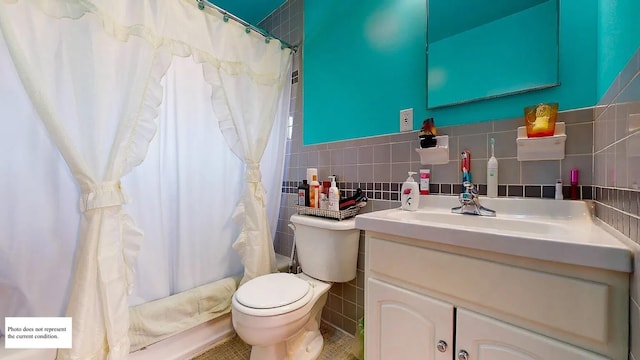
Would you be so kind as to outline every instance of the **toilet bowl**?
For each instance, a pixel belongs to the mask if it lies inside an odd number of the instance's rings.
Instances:
[[[239,336],[248,344],[252,345],[251,359],[317,359],[322,349],[323,341],[319,329],[321,311],[326,301],[331,284],[311,278],[302,273],[298,274],[275,273],[259,277],[246,283],[234,295],[232,299],[232,320],[234,328]],[[275,295],[273,299],[263,300],[259,304],[253,301],[255,293],[263,291],[258,289],[264,289],[264,293]],[[295,292],[289,291],[295,286]],[[243,300],[251,305],[244,305]],[[246,288],[250,291],[243,292]],[[275,305],[280,302],[279,306]]]
[[[355,219],[338,221],[299,215],[292,215],[291,220],[295,229],[295,238],[299,261],[303,272],[298,274],[276,273],[260,276],[251,280],[240,286],[232,298],[232,322],[235,330],[239,337],[252,346],[251,360],[312,360],[318,358],[323,346],[323,338],[319,331],[322,309],[325,305],[332,282],[346,282],[355,278],[359,232],[355,227]]]

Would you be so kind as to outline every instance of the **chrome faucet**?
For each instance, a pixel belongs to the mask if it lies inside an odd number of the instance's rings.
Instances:
[[[468,181],[463,182],[464,191],[460,194],[458,198],[461,206],[455,207],[451,209],[452,213],[460,214],[464,214],[485,216],[496,217],[496,212],[483,206],[479,202],[479,197],[477,189],[472,183]]]
[[[465,214],[485,216],[496,217],[496,211],[486,208],[479,203],[479,195],[476,186],[471,181],[471,173],[469,172],[470,166],[470,151],[463,151],[461,154],[461,160],[462,180],[464,189],[458,198],[461,206],[455,207],[451,209],[451,213],[461,214]]]

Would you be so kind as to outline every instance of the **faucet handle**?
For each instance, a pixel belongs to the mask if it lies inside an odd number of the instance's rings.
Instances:
[[[477,195],[477,190],[474,184],[468,181],[464,181],[463,184],[464,187],[466,192],[468,192]]]

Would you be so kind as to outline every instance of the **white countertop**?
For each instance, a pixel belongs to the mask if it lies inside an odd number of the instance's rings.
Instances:
[[[419,210],[414,212],[397,209],[392,209],[356,215],[355,226],[360,229],[438,243],[537,259],[624,272],[632,272],[632,251],[622,242],[599,220],[593,218],[589,203],[581,201],[542,199],[502,198],[492,199],[481,197],[479,202],[484,206],[496,211],[496,217],[454,214],[449,210],[459,204],[456,196],[429,195],[421,197]]]

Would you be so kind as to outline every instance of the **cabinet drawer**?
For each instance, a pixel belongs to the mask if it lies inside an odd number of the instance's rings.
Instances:
[[[609,286],[605,284],[533,270],[466,256],[392,242],[373,237],[368,237],[367,264],[369,270],[427,290],[431,293],[441,294],[443,298],[457,305],[480,307],[488,310],[494,314],[503,314],[512,319],[519,319],[538,328],[548,328],[553,334],[565,333],[586,339],[591,342],[606,344],[608,339]]]

